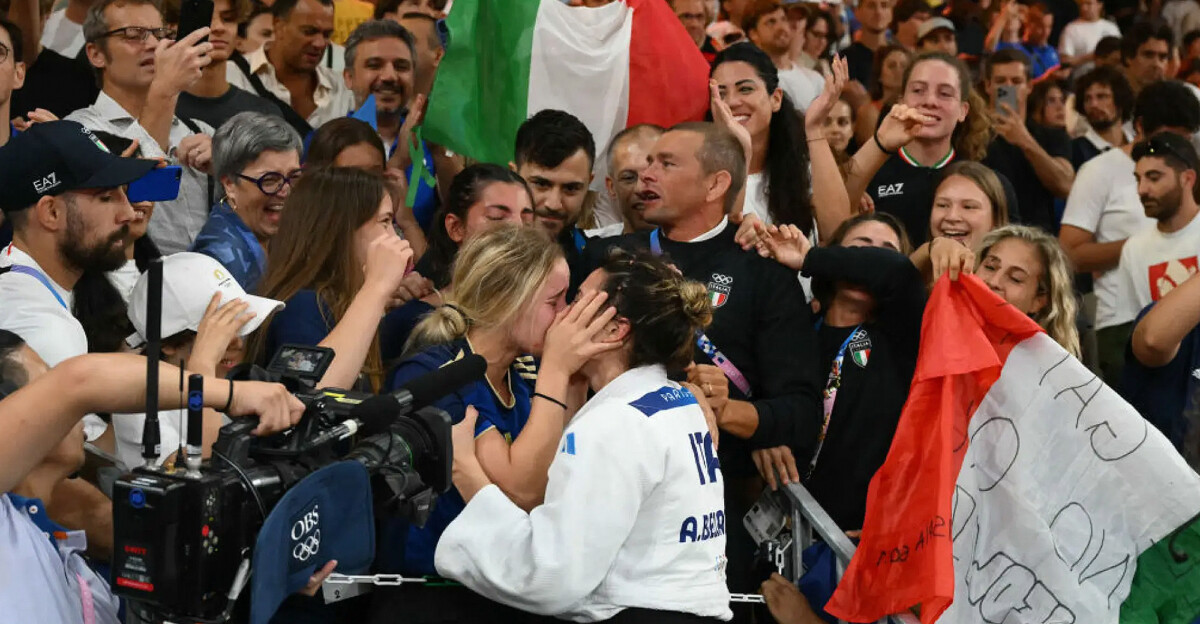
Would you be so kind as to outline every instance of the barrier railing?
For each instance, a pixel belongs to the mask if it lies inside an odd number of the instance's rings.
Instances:
[[[840,579],[856,549],[855,545],[836,524],[804,486],[796,483],[785,485],[785,494],[791,505],[793,541],[793,569],[798,571],[803,569],[801,561],[802,552],[815,541],[812,535],[814,531],[831,549],[835,556],[837,576]],[[902,612],[880,620],[879,624],[919,624],[919,620],[911,612]]]

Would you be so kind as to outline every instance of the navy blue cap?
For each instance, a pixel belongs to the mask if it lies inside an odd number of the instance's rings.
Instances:
[[[71,120],[32,124],[27,131],[14,135],[0,150],[0,209],[7,212],[23,210],[35,204],[44,196],[55,196],[74,190],[117,188],[137,180],[158,165],[155,161],[120,157],[112,154],[91,131]]]
[[[313,574],[331,560],[338,560],[336,571],[343,574],[359,574],[367,571],[374,559],[375,537],[372,495],[368,472],[362,464],[354,461],[342,461],[325,467],[306,477],[284,495],[269,515],[258,535],[252,561],[251,624],[267,624],[286,597],[304,588]]]

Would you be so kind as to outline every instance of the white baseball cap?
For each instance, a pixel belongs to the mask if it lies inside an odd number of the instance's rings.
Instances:
[[[221,305],[236,299],[248,303],[248,311],[256,315],[240,329],[239,336],[245,336],[253,332],[274,312],[283,308],[285,303],[275,300],[247,294],[241,286],[218,261],[204,254],[189,252],[182,252],[163,257],[163,280],[161,337],[169,337],[186,330],[196,331],[214,294],[221,293]],[[147,303],[149,294],[149,274],[144,272],[136,282],[129,300],[128,314],[136,332],[126,340],[132,346],[139,346],[145,343]]]

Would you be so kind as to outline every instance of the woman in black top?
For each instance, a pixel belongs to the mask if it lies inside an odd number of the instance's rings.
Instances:
[[[821,433],[814,456],[802,458],[794,469],[812,494],[843,530],[860,529],[865,515],[867,488],[871,478],[885,459],[907,395],[915,366],[926,295],[922,275],[908,258],[909,246],[902,224],[893,216],[881,213],[867,213],[848,220],[832,235],[829,247],[812,248],[795,226],[760,228],[760,252],[812,278],[815,297],[820,301],[822,311],[817,323],[823,405]],[[763,474],[769,483],[774,485],[774,474]]]

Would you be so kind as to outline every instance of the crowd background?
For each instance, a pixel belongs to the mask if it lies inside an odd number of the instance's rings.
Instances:
[[[659,358],[703,397],[720,432],[729,588],[759,591],[742,517],[765,488],[802,481],[844,531],[861,529],[868,483],[886,455],[913,377],[926,296],[936,278],[973,273],[1115,388],[1196,467],[1200,466],[1196,389],[1200,360],[1200,188],[1200,3],[1196,0],[860,0],[857,4],[772,0],[665,0],[710,68],[709,120],[665,128],[641,124],[599,141],[569,110],[540,110],[520,126],[510,163],[481,163],[419,137],[448,39],[448,0],[215,0],[211,26],[175,41],[180,8],[176,0],[5,0],[0,9],[0,131],[0,328],[20,338],[0,352],[15,363],[26,344],[48,368],[87,352],[139,352],[148,262],[165,256],[164,361],[219,377],[241,363],[264,363],[284,343],[330,346],[337,354],[319,385],[382,392],[471,352],[487,357],[488,377],[440,403],[457,422],[472,414],[480,469],[517,507],[531,511],[547,497],[547,474],[567,422],[589,396],[586,372],[605,357],[598,328],[618,317],[658,327],[653,306],[683,306],[678,327],[704,324],[690,364]],[[618,273],[611,249],[649,249],[706,290],[707,310],[647,287],[647,304],[598,304],[592,269]],[[56,525],[86,532],[89,562],[102,567],[112,550],[111,505],[100,484],[62,478],[38,491]],[[471,498],[452,489],[424,528],[397,523],[381,528],[379,570],[434,575],[437,541]],[[403,605],[417,621],[467,621],[495,605],[461,587],[400,593],[375,602],[370,617],[382,622]],[[91,413],[83,423],[87,440],[128,468],[140,463],[141,418]],[[778,622],[811,622],[816,615],[793,586],[775,576],[760,588]],[[126,187],[150,168],[179,167],[179,194],[160,201],[138,201]],[[668,344],[638,333],[632,362],[656,362]],[[164,416],[163,462],[184,434],[174,416]],[[204,436],[206,453],[226,417],[208,409]],[[118,154],[143,164],[116,175],[109,160]],[[570,0],[580,16],[613,0]],[[569,314],[587,307],[600,323]]]

